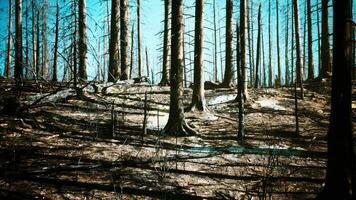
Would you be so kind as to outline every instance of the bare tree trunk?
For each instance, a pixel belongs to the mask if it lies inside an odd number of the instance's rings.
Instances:
[[[26,26],[25,24],[26,28],[25,26],[26,34],[26,52],[25,69],[25,77],[26,79],[30,77],[28,77],[29,67],[29,30],[28,32],[29,27],[28,20],[29,16],[27,15],[29,15],[28,11],[29,9],[29,5],[28,7],[29,0],[26,0],[26,5],[25,16],[25,20]]]
[[[269,87],[273,87],[273,81],[272,83],[273,78],[272,63],[272,52],[271,35],[271,0],[267,0],[269,1],[269,12],[268,19],[269,35]]]
[[[119,62],[118,58],[119,50],[118,52],[119,46],[119,41],[118,43],[119,33],[119,18],[120,20],[119,11],[119,0],[112,0],[111,9],[111,22],[109,50],[109,63],[108,78],[108,82],[113,82],[117,80],[119,76],[118,68]]]
[[[122,80],[126,80],[128,79],[129,71],[129,61],[128,57],[129,51],[129,30],[129,7],[128,0],[121,0],[120,7],[120,32],[121,58],[121,74],[120,79]]]
[[[263,32],[264,33],[262,25],[261,26],[261,38],[262,42],[261,40],[262,46],[262,57],[263,63],[262,67],[263,66],[261,74],[261,77],[263,73],[263,81],[262,86],[265,87],[267,86],[267,82],[266,77],[267,77],[266,70],[267,72],[266,68],[265,55],[265,43],[264,36]]]
[[[300,28],[299,9],[299,0],[294,0],[294,12],[295,26],[295,30],[296,48],[296,82],[298,83],[301,90],[301,98],[304,98],[303,89],[303,81],[302,76],[303,78],[303,73],[301,63],[301,55],[300,36]]]
[[[206,103],[204,91],[204,59],[203,55],[204,55],[203,51],[204,35],[204,0],[197,0],[195,7],[195,31],[194,54],[194,80],[192,102],[189,108],[190,111],[194,111],[196,109],[202,111],[206,111]]]
[[[319,0],[317,0],[316,3],[317,22],[317,32],[318,38],[317,36],[318,46],[318,67],[319,77],[321,72],[322,59],[321,54],[322,56],[321,45],[321,41],[320,24],[320,16],[319,11],[320,9],[319,4]]]
[[[41,74],[44,79],[47,80],[48,70],[48,50],[47,31],[47,18],[46,14],[47,10],[47,2],[46,0],[43,2],[42,11],[42,67]]]
[[[79,51],[78,50],[79,58],[79,68],[78,70],[79,80],[85,82],[87,79],[87,73],[86,66],[87,56],[86,58],[87,50],[87,43],[86,24],[86,0],[79,0],[79,8],[78,12],[79,16],[79,27],[78,25],[79,31],[79,45],[78,43]]]
[[[31,4],[32,14],[32,66],[33,78],[36,79],[37,74],[36,67],[37,69],[36,63],[37,55],[36,42],[36,38],[35,25],[36,27],[35,21],[36,17],[35,4],[35,0],[32,0]]]
[[[15,0],[15,26],[16,30],[15,51],[15,70],[14,76],[16,81],[22,81],[23,79],[23,65],[22,42],[22,0]]]
[[[234,33],[232,33],[233,5],[233,1],[231,0],[226,0],[226,38],[225,51],[226,55],[225,60],[225,72],[224,79],[222,85],[224,87],[229,87],[233,86],[233,81],[232,83],[233,75],[233,69],[232,64],[233,66],[232,57],[232,38],[233,40],[232,34]]]
[[[10,78],[11,59],[11,55],[12,37],[12,0],[9,0],[9,12],[8,29],[8,34],[7,47],[6,60],[5,71],[4,75],[6,78]]]
[[[142,63],[141,46],[141,38],[140,21],[140,0],[137,0],[137,45],[138,55],[137,53],[138,59],[138,69],[139,77],[142,77],[143,73]]]
[[[132,79],[133,67],[134,51],[134,26],[132,26],[131,35],[131,48],[130,63],[130,70],[129,79]]]
[[[237,98],[239,103],[238,108],[239,106],[239,112],[238,116],[239,120],[238,137],[237,135],[238,140],[243,140],[245,136],[244,111],[244,103],[246,94],[244,95],[245,88],[246,84],[246,34],[245,36],[246,29],[245,31],[246,23],[246,0],[240,0],[240,26],[239,30],[240,34],[240,42],[241,48],[240,46],[241,54],[240,52],[241,59],[240,70],[238,70],[239,80],[238,90],[238,94]]]
[[[213,35],[214,39],[214,82],[218,82],[218,66],[217,55],[218,57],[217,48],[217,24],[216,19],[217,21],[216,16],[216,0],[213,0],[213,18],[214,22],[213,20],[214,32],[214,37]]]
[[[285,86],[288,86],[289,84],[289,64],[288,51],[289,35],[289,0],[287,0],[286,17],[285,22],[286,20],[285,30],[286,34],[285,35]]]
[[[57,69],[58,47],[59,30],[59,4],[58,0],[57,0],[56,7],[56,21],[55,36],[54,53],[53,70],[53,74],[52,81],[57,81]]]
[[[307,4],[308,26],[308,80],[313,80],[314,78],[314,66],[313,49],[313,34],[312,25],[311,8],[311,0],[307,0]]]
[[[72,55],[73,57],[73,71],[74,87],[76,90],[77,86],[77,57],[78,53],[77,48],[77,11],[77,2],[78,1],[74,0],[73,10],[74,20],[74,29],[72,45],[73,49]]]
[[[146,67],[147,77],[149,80],[150,76],[149,63],[148,53],[147,48],[147,45],[145,49],[146,59]]]
[[[254,77],[253,70],[253,59],[254,59],[252,55],[253,53],[252,43],[251,36],[251,26],[250,28],[252,21],[251,23],[250,16],[251,14],[250,9],[252,10],[248,4],[248,0],[247,2],[246,9],[247,27],[247,33],[248,49],[249,67],[249,71],[250,77],[249,84],[252,88],[253,84],[253,75]]]
[[[280,54],[280,44],[279,40],[280,42],[279,25],[279,4],[278,0],[276,0],[276,16],[277,20],[276,24],[277,38],[276,37],[277,45],[277,56],[278,72],[278,76],[277,81],[279,83],[275,85],[278,87],[281,85],[281,71]]]
[[[171,21],[172,19],[171,27],[172,33],[171,58],[171,69],[170,80],[171,84],[170,105],[169,118],[167,123],[163,131],[163,134],[168,135],[182,136],[195,134],[195,131],[189,127],[185,120],[184,112],[183,99],[183,90],[184,92],[183,83],[183,32],[183,0],[173,0],[172,3],[172,12]]]
[[[261,3],[259,4],[258,15],[258,27],[257,50],[256,64],[255,77],[255,88],[258,88],[259,86],[260,79],[259,76],[259,68],[260,62],[261,46]]]
[[[37,19],[36,30],[37,28],[36,35],[37,39],[36,40],[36,47],[37,51],[36,58],[36,74],[37,78],[39,77],[41,73],[40,66],[40,51],[41,53],[40,46],[40,12],[38,8],[37,10]]]
[[[166,86],[169,85],[169,59],[168,61],[169,55],[169,31],[169,16],[170,0],[164,0],[164,13],[165,17],[164,22],[164,32],[163,51],[163,65],[162,78],[160,82],[161,87],[162,86]]]
[[[331,61],[330,55],[330,51],[329,32],[329,21],[328,16],[329,18],[328,5],[328,0],[322,0],[322,38],[321,51],[322,57],[321,55],[322,61],[321,71],[320,74],[320,78],[324,78],[329,77],[329,76],[331,73],[331,65],[330,61]]]
[[[353,43],[354,25],[352,20],[353,16],[353,8],[351,0],[333,0],[333,41],[339,41],[333,43],[333,71],[332,86],[330,122],[328,134],[328,156],[326,180],[324,190],[320,196],[320,199],[355,199],[356,180],[355,177],[355,157],[352,128],[352,110],[351,106],[352,102],[352,88],[353,48]]]

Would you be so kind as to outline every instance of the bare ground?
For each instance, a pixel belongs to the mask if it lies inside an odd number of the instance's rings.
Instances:
[[[305,100],[299,100],[300,134],[295,134],[294,99],[292,91],[286,88],[249,90],[250,96],[246,111],[246,139],[244,143],[237,142],[237,105],[234,101],[236,91],[227,89],[207,90],[206,95],[209,108],[209,113],[186,113],[187,122],[200,134],[189,137],[166,137],[160,134],[168,118],[169,88],[140,84],[120,84],[102,90],[102,85],[98,87],[98,92],[91,86],[86,88],[82,97],[78,97],[62,83],[52,87],[46,86],[33,88],[28,86],[22,94],[21,105],[29,108],[15,116],[0,114],[0,199],[269,199],[306,199],[315,197],[322,187],[326,167],[326,138],[329,110],[329,96],[307,90]],[[146,135],[142,134],[145,92],[147,92],[148,119]],[[11,93],[12,83],[2,83],[0,90],[3,97]],[[185,93],[187,106],[190,100],[191,90],[187,89]],[[63,88],[57,89],[61,84]]]

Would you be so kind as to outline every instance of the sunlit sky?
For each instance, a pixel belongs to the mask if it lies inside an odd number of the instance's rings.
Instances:
[[[146,67],[144,51],[144,46],[148,48],[149,63],[153,70],[155,75],[156,82],[159,80],[161,67],[159,60],[161,53],[158,49],[162,46],[162,38],[158,33],[163,30],[164,9],[162,0],[141,0],[141,9],[142,51],[144,68],[146,74]],[[104,28],[107,2],[101,0],[87,0],[87,10],[88,36],[90,45],[88,55],[88,74],[91,79],[95,77],[97,63],[94,55],[98,49],[98,39],[105,35],[106,28]],[[0,74],[3,73],[6,44],[8,17],[8,0],[0,0],[0,25],[2,28],[0,34]],[[282,75],[284,76],[285,32],[285,22],[286,0],[280,1],[279,9],[280,17],[280,37],[281,55]],[[205,50],[205,55],[206,79],[212,79],[212,63],[213,49],[211,44],[213,33],[210,29],[205,29],[206,37],[205,47],[209,50]],[[50,42],[49,46],[50,52],[50,64],[52,61],[52,51],[54,38],[55,0],[47,0],[49,7],[47,14],[48,18],[48,38]],[[216,0],[218,9],[219,21],[221,29],[221,38],[222,54],[218,55],[219,71],[219,77],[221,77],[220,66],[221,55],[224,58],[225,10],[225,0]],[[268,16],[268,1],[263,0],[262,8],[262,21],[266,63],[268,63],[268,28],[267,24]],[[276,66],[276,46],[275,1],[272,0],[271,24],[272,30],[272,62]],[[205,27],[212,27],[213,17],[212,0],[205,0]],[[254,0],[252,12],[253,16],[254,40],[254,47],[256,47],[257,37],[257,13],[259,0]],[[136,0],[130,0],[130,14],[131,24],[136,24]],[[300,0],[301,36],[303,45],[304,25],[304,10],[305,0]],[[194,0],[184,0],[185,7],[184,13],[194,15]],[[185,22],[187,31],[194,29],[194,18],[187,16]],[[68,14],[68,10],[64,7],[69,0],[60,0],[61,14],[63,16]],[[238,17],[238,13],[239,1],[234,1],[234,25]],[[60,80],[64,69],[63,68],[60,60],[59,73]],[[316,39],[317,34],[317,27],[314,22],[313,30]],[[193,39],[188,35],[194,35],[191,31],[186,37],[187,42]],[[316,53],[314,53],[315,65],[317,69],[317,65],[318,58]],[[186,45],[186,51],[192,51],[193,47]],[[188,70],[192,66],[188,60],[186,62]],[[317,43],[314,41],[313,48],[317,51]],[[317,16],[313,13],[313,21],[316,22]],[[277,71],[277,67],[274,68],[274,75]],[[312,4],[315,5],[316,0],[312,0]],[[136,68],[134,61],[134,77]],[[23,0],[23,4],[26,5],[26,0]],[[39,3],[44,0],[38,0]],[[111,3],[109,1],[109,9]],[[354,11],[356,9],[354,3]],[[256,52],[253,56],[256,57]]]

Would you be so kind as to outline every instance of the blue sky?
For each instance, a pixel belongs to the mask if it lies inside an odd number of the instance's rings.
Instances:
[[[162,55],[157,49],[161,46],[162,40],[158,34],[163,28],[164,9],[162,0],[141,0],[141,13],[142,46],[143,48],[147,46],[148,50],[150,67],[152,67],[155,74],[160,71],[161,65],[158,57]],[[88,36],[90,44],[88,55],[88,71],[89,77],[93,78],[95,75],[97,63],[93,56],[98,49],[98,39],[103,37],[105,33],[104,23],[106,10],[106,3],[101,0],[87,0],[87,5],[88,15],[87,19],[88,27]],[[2,28],[0,34],[0,73],[2,73],[4,66],[5,49],[7,33],[8,9],[8,0],[0,0],[0,25]],[[205,28],[205,46],[208,50],[205,51],[206,79],[212,79],[212,45],[209,43],[212,42],[212,31]],[[282,76],[284,73],[285,32],[285,4],[286,0],[280,1],[280,38],[281,54]],[[218,63],[220,64],[220,60],[224,55],[224,32],[225,22],[224,18],[225,14],[225,0],[216,0],[218,7],[219,20],[221,29],[221,44],[223,53],[218,55]],[[49,45],[50,51],[53,46],[54,35],[53,34],[55,7],[55,0],[47,0],[49,7],[47,14],[48,20],[49,37],[50,43]],[[265,57],[268,58],[268,29],[267,25],[268,15],[268,1],[264,0],[262,6],[262,22],[264,38],[265,53]],[[276,46],[275,1],[272,0],[272,10],[271,14],[272,30],[272,63],[276,66]],[[212,27],[212,0],[205,0],[205,27]],[[256,47],[257,35],[257,12],[259,0],[254,0],[253,9],[254,43],[254,47]],[[136,0],[130,0],[130,12],[131,24],[136,24]],[[185,8],[184,13],[194,15],[194,0],[184,0]],[[304,0],[300,0],[301,34],[303,40],[304,16]],[[187,17],[185,22],[187,31],[193,30],[194,26],[194,18]],[[234,1],[234,24],[238,16],[238,1]],[[64,0],[60,0],[61,12],[62,16],[67,14],[68,10],[64,8]],[[60,59],[59,76],[61,77],[63,67]],[[193,31],[185,37],[188,42],[193,39],[188,35],[193,35]],[[317,27],[315,23],[314,29],[314,40],[317,35]],[[314,53],[315,66],[317,67],[317,54]],[[186,63],[188,70],[192,66],[187,59]],[[193,48],[187,44],[186,51],[191,51]],[[316,53],[317,47],[316,41],[313,46]],[[145,55],[143,55],[144,68],[146,71],[145,62]],[[312,18],[314,22],[316,21],[315,13]],[[160,78],[159,74],[155,77],[156,81]],[[221,77],[220,65],[219,64],[219,77]],[[274,75],[277,71],[276,67],[274,67]],[[317,0],[312,0],[313,6]],[[23,0],[24,5],[27,0]],[[190,55],[186,55],[188,60]],[[44,0],[38,0],[39,3]],[[253,56],[256,57],[256,52]]]

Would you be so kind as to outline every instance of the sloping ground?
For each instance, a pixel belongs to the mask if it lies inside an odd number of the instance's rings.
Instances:
[[[196,199],[245,199],[271,197],[275,199],[303,199],[312,198],[321,190],[325,172],[326,158],[326,137],[329,109],[328,97],[311,91],[306,91],[306,98],[299,103],[300,134],[295,134],[294,103],[292,93],[287,89],[272,89],[250,90],[250,98],[246,111],[246,140],[243,144],[236,141],[237,129],[237,104],[233,102],[236,91],[223,89],[206,91],[210,113],[187,113],[186,117],[190,125],[200,133],[196,136],[175,138],[161,136],[160,131],[168,120],[169,89],[156,86],[123,84],[110,87],[103,92],[95,93],[93,89],[86,90],[85,97],[78,98],[60,93],[59,98],[45,97],[55,102],[43,102],[31,107],[28,112],[16,117],[0,115],[0,199]],[[145,92],[147,93],[148,119],[148,133],[143,135],[142,127]],[[32,91],[22,100],[28,104],[34,103],[33,98],[40,98],[40,95]],[[191,90],[185,90],[186,104],[190,102]],[[53,91],[44,91],[43,96]]]

